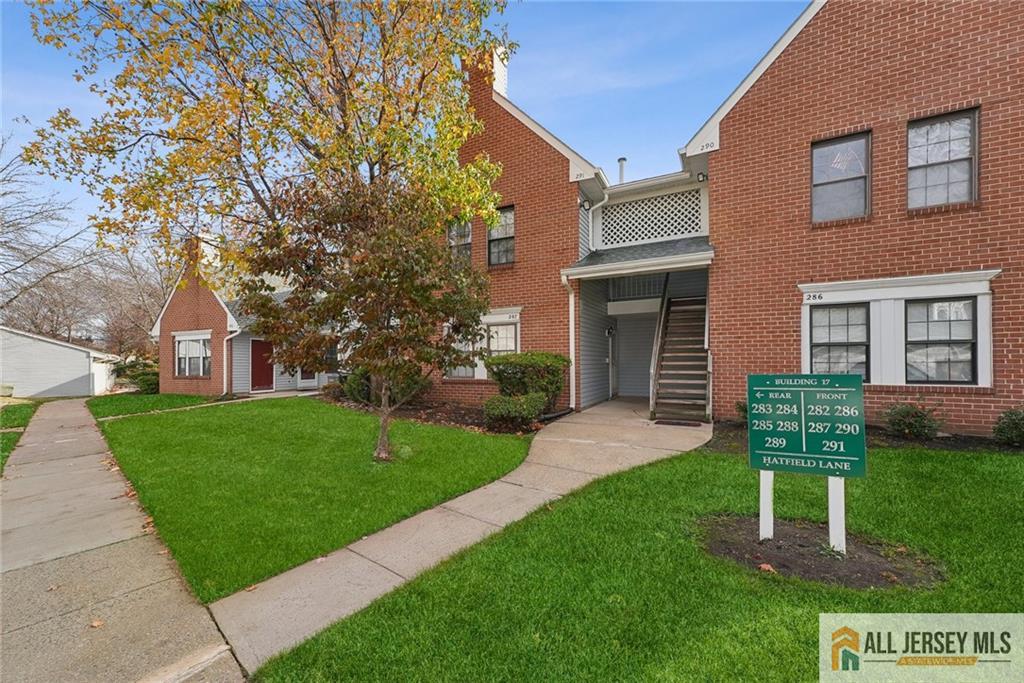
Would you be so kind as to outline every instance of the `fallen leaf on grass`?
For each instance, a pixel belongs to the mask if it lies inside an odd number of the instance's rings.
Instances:
[[[884,579],[890,583],[899,583],[900,579],[896,575],[891,572],[887,571],[882,571],[881,575]]]
[[[777,572],[773,566],[769,563],[762,563],[758,565],[758,569],[763,572],[776,574]]]
[[[93,619],[90,624],[90,628],[100,628],[105,625],[105,621],[101,619]]]
[[[905,554],[909,551],[908,550],[907,546],[903,545],[899,545],[894,549],[897,553],[901,554]]]

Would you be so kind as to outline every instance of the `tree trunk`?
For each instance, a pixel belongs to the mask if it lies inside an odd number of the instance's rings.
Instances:
[[[378,439],[374,455],[374,459],[379,462],[386,462],[392,460],[389,436],[389,428],[392,408],[390,402],[390,384],[385,380],[381,385],[380,390],[381,401],[380,412],[380,423]]]

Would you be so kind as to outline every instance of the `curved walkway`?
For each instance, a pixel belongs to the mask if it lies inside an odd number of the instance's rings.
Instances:
[[[0,496],[2,559],[0,563],[2,590],[2,681],[242,681],[240,670],[207,610],[190,594],[166,548],[147,529],[147,519],[128,493],[128,484],[111,461],[105,443],[82,399],[47,402],[39,407],[5,466]]]
[[[521,466],[498,480],[364,538],[340,550],[297,567],[210,605],[211,611],[245,669],[252,672],[271,657],[298,644],[334,622],[352,614],[426,570],[546,504],[598,478],[687,451],[705,443],[711,437],[711,425],[688,427],[655,425],[647,420],[647,401],[617,400],[571,415],[545,426],[533,440],[528,456]]]

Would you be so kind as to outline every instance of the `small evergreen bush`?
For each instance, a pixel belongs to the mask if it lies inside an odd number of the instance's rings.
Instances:
[[[138,389],[140,394],[155,394],[159,393],[159,371],[150,370],[152,371],[136,372],[130,376],[130,380]]]
[[[321,394],[330,401],[338,402],[346,398],[347,394],[345,385],[337,381],[333,381],[324,384],[321,388]]]
[[[484,405],[484,416],[487,427],[493,431],[512,432],[526,431],[539,417],[547,404],[547,397],[542,392],[534,392],[515,396],[496,395],[487,400]]]
[[[748,405],[746,401],[737,401],[735,404],[735,408],[738,416],[743,422],[748,422]]]
[[[993,434],[996,440],[1007,445],[1024,447],[1024,405],[1019,408],[1006,410],[998,417],[993,429]]]
[[[498,384],[500,394],[507,397],[538,393],[545,397],[544,409],[552,410],[565,382],[565,371],[570,365],[569,359],[563,355],[546,352],[523,352],[485,357],[484,362],[490,377]]]
[[[912,403],[894,403],[887,409],[884,416],[888,428],[891,433],[908,438],[922,440],[927,440],[935,438],[942,423],[940,419],[935,416],[936,409]]]
[[[350,400],[364,404],[371,403],[375,406],[380,406],[380,394],[372,390],[372,382],[369,372],[364,368],[356,368],[346,379],[344,385],[344,393]],[[391,404],[401,403],[412,399],[427,390],[431,384],[428,378],[421,376],[415,376],[392,387]]]

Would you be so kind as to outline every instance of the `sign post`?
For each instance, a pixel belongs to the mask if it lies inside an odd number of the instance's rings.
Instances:
[[[787,374],[783,375],[748,375],[748,425],[750,466],[760,471],[760,535],[762,540],[772,537],[774,528],[773,509],[773,472],[780,471],[824,475],[828,477],[829,534],[831,547],[840,553],[846,553],[844,478],[866,476],[866,451],[862,378],[858,375]]]

